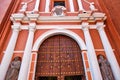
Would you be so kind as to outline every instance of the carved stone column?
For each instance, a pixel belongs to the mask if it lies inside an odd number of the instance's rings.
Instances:
[[[109,41],[106,34],[104,30],[104,24],[102,23],[98,23],[97,24],[96,23],[97,29],[99,33],[100,37],[102,41],[103,46],[105,50],[106,55],[109,62],[112,70],[113,72],[113,74],[115,78],[115,80],[119,80],[120,78],[120,68],[118,64],[115,56]]]
[[[33,10],[34,11],[38,11],[39,10],[40,0],[36,0],[35,6]]]
[[[77,0],[79,8],[79,11],[84,10],[82,3],[82,0]]]
[[[89,27],[88,23],[82,23],[82,29],[84,33],[85,40],[88,52],[88,56],[90,64],[90,68],[92,73],[92,76],[93,80],[102,80],[102,77],[100,71],[99,66],[96,55],[93,44],[89,31],[88,27],[89,29]]]
[[[6,75],[6,73],[7,71],[12,58],[14,50],[17,40],[20,29],[20,25],[22,24],[19,23],[14,23],[14,25],[12,27],[13,30],[12,35],[9,42],[3,57],[0,67],[0,80],[4,80],[4,79]]]
[[[46,0],[45,12],[49,12],[49,11],[50,5],[49,7],[50,3],[50,0]]]
[[[36,24],[34,23],[30,23],[29,26],[29,33],[26,45],[24,52],[24,53],[23,57],[20,71],[19,75],[18,80],[27,80],[28,73],[29,69],[30,60],[31,56],[32,45],[33,43],[34,35]]]
[[[70,10],[70,12],[74,12],[74,7],[73,0],[69,0]]]

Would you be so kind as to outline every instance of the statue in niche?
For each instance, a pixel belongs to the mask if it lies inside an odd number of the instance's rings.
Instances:
[[[52,10],[53,16],[64,16],[64,13],[66,9],[64,6],[56,5],[58,6],[55,6]]]
[[[115,80],[113,76],[111,68],[109,63],[101,54],[98,58],[98,61],[100,68],[103,79],[104,80]]]
[[[20,58],[21,57],[15,57],[13,61],[12,61],[8,70],[6,76],[5,80],[17,80],[18,78],[19,71],[21,63]]]

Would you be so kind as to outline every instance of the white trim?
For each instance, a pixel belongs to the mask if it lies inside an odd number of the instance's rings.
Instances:
[[[57,30],[50,30],[42,34],[35,42],[33,47],[33,51],[38,51],[39,48],[42,42],[49,37],[54,35],[61,34],[68,36],[72,38],[77,42],[81,49],[82,50],[86,50],[87,49],[85,44],[83,40],[75,33],[69,30],[61,29]]]
[[[45,12],[46,13],[50,12],[49,11],[49,9],[50,5],[49,7],[50,3],[50,0],[46,0]]]
[[[31,55],[29,65],[28,73],[27,76],[27,80],[29,80],[30,73],[31,71],[30,72],[32,60],[32,53]]]
[[[19,20],[20,22],[29,23],[29,22],[34,20],[35,22],[39,23],[44,22],[42,23],[47,22],[51,22],[49,23],[54,22],[81,22],[85,20],[87,20],[90,24],[92,22],[96,22],[96,20],[102,20],[104,22],[106,20],[106,16],[105,13],[99,12],[95,12],[92,14],[91,15],[91,11],[87,11],[86,13],[80,13],[79,15],[75,16],[41,16],[40,14],[36,13],[31,13],[34,11],[28,11],[27,10],[26,15],[21,13],[20,15],[20,13],[16,13],[12,14],[12,16],[10,18],[13,23],[14,23],[14,22]],[[72,13],[76,13],[74,12],[69,12]]]
[[[36,66],[37,62],[37,58],[38,56],[36,51],[35,55],[36,54],[34,67],[33,77],[32,80],[36,79],[35,78]],[[33,52],[33,54],[34,54],[34,53]]]
[[[74,7],[73,0],[69,0],[70,10],[70,12],[74,12]]]
[[[36,25],[36,29],[82,29],[82,26],[80,25]],[[28,30],[29,25],[21,25],[21,30]],[[89,25],[89,29],[96,29],[96,25]]]
[[[32,80],[36,79],[35,78],[36,65],[37,59],[37,52],[32,52],[31,56],[29,69],[27,79],[28,80],[30,76],[30,73],[34,73],[33,74]],[[35,62],[34,67],[34,68],[33,72],[30,71],[31,67],[31,63],[34,62]],[[33,54],[35,54],[35,61],[32,61]]]
[[[104,23],[99,23],[95,24],[97,25],[98,32],[100,36],[103,46],[105,50],[106,56],[109,62],[114,76],[115,80],[119,80],[120,78],[119,79],[120,75],[120,68],[115,56],[113,51],[112,48],[112,47],[105,32],[104,27]]]
[[[36,0],[35,6],[33,10],[34,11],[39,11],[40,0]]]
[[[79,8],[79,12],[81,10],[84,10],[82,3],[82,0],[77,0]]]
[[[84,68],[85,73],[86,77],[85,76],[86,80],[88,80],[87,70],[85,62],[86,60],[84,58],[84,54],[88,55],[87,54],[87,52],[86,51],[82,51],[82,57]]]

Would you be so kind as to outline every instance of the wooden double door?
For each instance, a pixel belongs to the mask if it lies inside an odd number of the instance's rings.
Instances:
[[[59,35],[55,35],[57,36],[53,36],[45,40],[41,45],[38,52],[38,56],[37,60],[36,69],[35,79],[38,80],[84,80],[85,77],[83,64],[81,53],[81,51],[78,45],[74,40],[67,36]]]

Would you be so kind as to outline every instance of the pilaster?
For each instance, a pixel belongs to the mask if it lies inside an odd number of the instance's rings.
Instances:
[[[95,25],[97,26],[97,30],[98,30],[102,43],[105,50],[106,55],[109,62],[112,70],[113,72],[113,74],[115,78],[115,80],[119,80],[120,78],[120,68],[118,64],[115,56],[109,41],[105,32],[104,29],[105,26],[103,22],[99,22]]]
[[[13,33],[12,31],[12,35],[9,42],[3,57],[0,67],[0,80],[4,80],[8,69],[9,67],[9,65],[11,61],[13,54],[14,50],[17,40],[20,29],[20,25],[22,24],[19,23],[14,23],[12,27]]]
[[[74,12],[74,7],[73,0],[69,0],[70,10],[70,12]]]
[[[32,47],[34,37],[34,33],[36,28],[36,24],[34,23],[30,23],[29,26],[29,33],[26,45],[24,52],[24,53],[21,66],[19,75],[18,80],[27,80],[27,79],[29,68],[31,55]]]
[[[102,80],[102,78],[99,67],[97,60],[96,54],[94,48],[93,44],[89,31],[89,27],[88,23],[84,22],[82,24],[82,29],[84,33],[85,40],[88,52],[88,56],[90,64],[90,69],[92,73],[92,76],[93,80]]]

